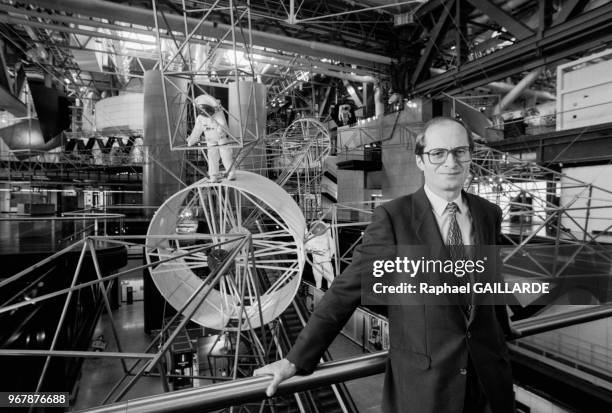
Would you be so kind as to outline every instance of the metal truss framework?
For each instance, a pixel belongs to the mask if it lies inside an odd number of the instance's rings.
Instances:
[[[608,224],[609,218],[597,214],[597,210],[605,211],[612,208],[612,191],[571,177],[533,162],[526,162],[480,144],[475,151],[471,169],[471,178],[466,187],[471,191],[501,206],[506,222],[503,231],[505,237],[512,247],[506,250],[503,259],[508,271],[515,269],[543,278],[559,278],[578,275],[571,272],[569,267],[581,253],[592,254],[601,264],[599,276],[609,277],[612,254],[598,241],[612,230],[612,223]],[[539,247],[551,248],[557,254],[565,256],[563,262],[555,259],[545,263],[538,251]],[[534,268],[516,268],[512,258],[520,256],[528,258]],[[592,233],[591,228],[596,228],[597,234]],[[539,244],[533,245],[534,240],[540,240]]]
[[[288,208],[289,195],[258,191],[258,185],[270,185],[270,180],[245,172],[239,172],[242,189],[200,182],[169,199],[154,216],[148,236],[90,236],[1,282],[0,288],[16,281],[67,253],[82,249],[70,287],[39,296],[29,297],[18,303],[5,303],[0,309],[0,314],[37,304],[45,300],[68,294],[50,349],[37,351],[10,349],[0,350],[0,355],[19,356],[45,356],[46,360],[36,390],[42,388],[51,357],[106,357],[121,360],[124,375],[102,402],[119,402],[142,376],[159,376],[165,391],[169,391],[168,378],[226,380],[251,375],[253,369],[283,356],[280,343],[286,336],[283,325],[275,317],[285,308],[270,295],[281,294],[285,302],[291,302],[301,274],[299,255],[302,250],[300,237],[306,227],[300,220],[298,207]],[[122,350],[107,296],[109,283],[126,274],[146,269],[163,284],[173,273],[200,277],[201,281],[174,305],[179,313],[166,323],[146,349],[139,353],[127,353]],[[56,343],[72,295],[85,288],[97,288],[101,294],[109,317],[117,351],[105,352],[72,351],[57,349]],[[230,363],[229,374],[225,377],[198,375],[168,374],[163,357],[191,319],[207,324],[211,322],[220,330],[219,336],[229,337],[228,353],[216,354],[210,353],[209,358],[222,358]],[[100,270],[95,245],[100,242],[112,245],[143,246],[138,240],[144,240],[148,264],[104,277]],[[80,271],[88,253],[93,261],[97,279],[90,282],[79,282]],[[215,303],[220,294],[231,298],[218,308],[221,313],[202,313],[201,308],[209,308],[210,297]],[[195,232],[194,219],[204,220],[208,233]],[[275,401],[267,400],[259,403],[258,408],[269,406],[274,411]],[[266,291],[261,272],[267,273],[266,278],[270,285]],[[268,194],[266,198],[258,199],[252,191]],[[290,245],[287,237],[293,237],[299,245]],[[129,359],[138,359],[131,366],[125,362]],[[266,204],[270,202],[277,202],[276,208]],[[298,405],[302,402],[299,395],[295,395]],[[212,348],[220,347],[218,338]],[[200,273],[206,267],[208,272]]]
[[[227,234],[224,242],[214,241],[222,234],[208,235],[198,234],[186,235],[176,234],[170,237],[166,236],[89,236],[71,245],[41,261],[0,282],[0,288],[17,281],[38,268],[62,258],[65,254],[80,250],[79,258],[69,287],[43,295],[30,298],[20,302],[9,301],[0,307],[0,314],[14,311],[56,297],[65,296],[65,302],[49,349],[41,350],[0,349],[0,356],[42,356],[46,359],[35,391],[41,390],[52,357],[94,358],[101,357],[120,360],[123,368],[124,375],[102,402],[107,403],[112,397],[114,402],[121,400],[141,376],[159,376],[166,392],[168,389],[168,376],[163,357],[204,300],[216,289],[223,278],[227,282],[239,282],[231,279],[228,270],[242,250],[249,247],[253,241],[250,235]],[[217,267],[210,272],[202,283],[184,303],[153,339],[146,349],[138,353],[124,352],[112,314],[108,294],[111,284],[123,275],[145,269],[153,270],[175,264],[203,253],[209,253],[223,246],[230,249],[227,255],[220,260]],[[66,312],[70,303],[85,288],[96,290],[103,301],[110,323],[117,352],[75,351],[58,349],[56,344],[66,316]],[[173,255],[163,256],[142,266],[107,276],[102,275],[96,251],[96,245],[101,242],[111,245],[136,246],[144,246],[134,240],[142,240],[148,243],[167,242],[171,238],[174,243],[203,242],[195,248],[186,248]],[[249,342],[249,347],[254,348],[255,366],[265,364],[272,355],[269,351],[265,333],[258,337],[253,329],[238,325],[234,335],[235,339],[231,378],[237,378],[242,366],[238,364],[246,355],[238,353],[241,340]],[[96,272],[96,280],[85,282],[78,280],[87,255],[91,258]],[[171,375],[175,377],[221,380],[223,378],[211,376]],[[127,361],[131,359],[138,360],[129,367]],[[268,328],[279,328],[273,323]],[[124,383],[130,377],[129,381]]]
[[[161,40],[168,45],[189,41],[189,49],[196,45],[206,48],[215,42],[217,51],[231,51],[233,47],[226,34],[234,31],[237,18],[236,7],[252,9],[255,16],[240,30],[243,34],[255,39],[254,51],[248,57],[250,69],[244,67],[240,70],[256,72],[272,91],[284,89],[281,84],[287,70],[297,76],[316,73],[333,78],[372,82],[372,75],[385,76],[385,68],[392,60],[383,56],[365,53],[358,50],[383,50],[388,31],[390,13],[385,10],[389,6],[401,7],[403,3],[386,5],[382,8],[346,10],[346,6],[318,0],[302,2],[294,8],[294,15],[306,20],[300,28],[287,23],[280,17],[284,9],[283,2],[233,3],[232,8],[226,0],[208,4],[197,1],[169,1],[158,3],[160,19],[157,26],[152,25],[151,13],[149,9],[96,0],[90,4],[68,1],[60,11],[54,1],[33,0],[28,3],[0,4],[0,10],[5,12],[0,18],[9,30],[4,36],[26,55],[29,49],[45,51],[48,46],[51,57],[37,60],[39,69],[51,75],[69,91],[70,95],[82,101],[90,90],[104,90],[113,92],[121,89],[131,78],[140,77],[145,70],[157,68],[159,63],[152,34],[157,31]],[[77,53],[107,56],[108,66],[100,69],[77,57]],[[311,20],[321,13],[330,13],[335,24],[329,25]],[[210,78],[212,82],[224,81],[232,67],[226,67]],[[198,34],[186,39],[187,33],[198,26]],[[329,40],[322,44],[321,35],[330,31]],[[354,14],[356,21],[346,21],[345,13]],[[376,18],[378,24],[372,25],[371,18]],[[210,61],[216,66],[218,57]],[[329,58],[338,55],[337,61]],[[197,22],[206,19],[203,25]],[[346,47],[354,44],[353,50]],[[238,60],[244,59],[241,52]]]
[[[216,9],[221,8],[219,0],[213,3],[195,26],[190,29],[187,18],[194,10],[187,9],[183,1],[184,34],[181,42],[173,38],[173,44],[167,51],[162,50],[161,32],[172,35],[160,25],[160,19],[166,19],[163,10],[158,13],[157,0],[152,1],[158,52],[158,66],[162,77],[162,89],[164,98],[169,146],[174,150],[188,150],[184,142],[187,132],[184,123],[187,111],[191,111],[194,120],[197,116],[194,101],[196,94],[207,93],[199,86],[203,77],[209,85],[211,76],[217,80],[217,84],[226,85],[230,78],[238,85],[244,75],[255,81],[255,73],[245,72],[239,65],[239,48],[245,50],[246,60],[250,63],[253,46],[250,36],[245,37],[244,30],[250,27],[250,8],[236,5],[230,0],[229,7],[231,26],[221,37],[214,47],[206,53],[205,59],[195,65],[189,46],[190,42],[198,33],[200,27]],[[235,93],[239,110],[238,114],[230,113],[227,108],[223,108],[224,114],[232,121],[238,124],[238,134],[232,134],[230,130],[226,130],[230,143],[224,146],[242,148],[244,139],[257,141],[263,131],[256,130],[255,133],[245,127],[239,93]],[[219,48],[228,37],[231,45],[231,55],[233,59],[233,66],[227,76],[223,77],[214,74],[223,70],[213,65],[211,59]],[[180,106],[179,115],[175,118],[170,115],[174,112],[169,106],[177,103],[169,103],[167,85],[175,89],[173,95],[179,94],[183,97],[177,102]],[[252,105],[257,118],[257,108],[254,103],[256,94],[254,85],[249,96],[247,113]],[[177,78],[189,80],[190,90],[185,90],[176,83]]]
[[[295,121],[283,132],[281,140],[282,146],[281,157],[277,159],[282,171],[277,181],[289,193],[296,199],[308,223],[318,220],[323,211],[321,201],[321,182],[323,175],[326,157],[331,153],[331,143],[329,133],[324,125],[312,118],[303,118]]]
[[[420,28],[413,33],[419,33],[421,29],[428,28],[430,35],[418,60],[412,63],[412,70],[408,70],[395,80],[408,94],[433,96],[443,92],[451,95],[485,85],[491,81],[511,76],[568,58],[583,54],[612,42],[610,31],[612,24],[612,4],[608,3],[591,10],[583,11],[587,2],[569,0],[563,3],[555,13],[550,0],[540,1],[535,9],[531,3],[522,8],[517,5],[526,2],[510,2],[501,6],[486,0],[454,0],[450,2],[437,0],[429,2],[415,11],[413,18]],[[428,71],[430,67],[443,73],[430,76]],[[498,36],[491,36],[494,31]]]

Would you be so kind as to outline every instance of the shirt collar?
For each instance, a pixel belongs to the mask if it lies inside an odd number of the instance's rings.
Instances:
[[[458,213],[466,213],[467,209],[467,205],[460,192],[457,198],[451,201],[447,201],[447,200],[434,193],[427,185],[424,185],[424,190],[429,201],[434,211],[438,216],[442,216],[446,209],[447,205],[451,202],[455,202],[459,209]]]

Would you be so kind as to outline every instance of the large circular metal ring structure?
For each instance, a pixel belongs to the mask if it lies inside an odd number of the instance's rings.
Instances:
[[[217,329],[230,329],[240,325],[242,329],[255,328],[276,318],[288,307],[298,289],[305,259],[303,244],[306,225],[302,212],[293,199],[279,186],[261,175],[244,171],[236,171],[236,180],[213,183],[202,180],[174,194],[158,209],[149,226],[147,239],[147,261],[152,264],[150,271],[155,284],[163,296],[175,308],[179,310],[202,284],[207,275],[219,268],[224,260],[239,244],[231,234],[251,234],[253,249],[243,248],[194,314],[192,320],[205,327]],[[210,239],[186,240],[185,234],[211,234]],[[196,305],[197,299],[184,310],[187,315]],[[159,260],[170,260],[156,265]],[[205,245],[215,245],[207,249]],[[171,258],[187,254],[179,258]]]
[[[283,173],[286,177],[282,184],[285,189],[296,199],[308,222],[316,221],[322,212],[321,185],[326,158],[331,152],[331,142],[329,134],[325,126],[314,118],[300,118],[293,122],[284,132],[282,138],[282,157]]]
[[[284,132],[282,138],[282,148],[283,156],[290,158],[296,158],[308,147],[307,153],[305,157],[301,162],[304,168],[312,168],[317,166],[321,166],[325,159],[330,154],[331,148],[331,142],[329,133],[326,127],[320,122],[313,118],[300,118],[291,123]]]

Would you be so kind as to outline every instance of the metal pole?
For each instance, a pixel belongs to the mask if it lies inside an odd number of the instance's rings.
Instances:
[[[108,314],[109,320],[110,318],[111,329],[116,342],[118,351],[123,352],[116,326],[112,313],[111,305],[108,299],[106,286],[103,281],[99,283],[101,289],[105,307]],[[87,243],[89,247],[94,267],[98,280],[102,280],[103,277],[101,272],[94,245],[92,240],[88,238]],[[123,358],[121,361],[124,372],[127,372],[127,367]]]
[[[103,358],[119,358],[150,359],[154,357],[154,354],[148,353],[116,352],[75,351],[53,350],[32,350],[10,349],[0,349],[0,355],[5,356],[25,356],[29,357],[36,356],[64,357]]]
[[[59,319],[57,327],[54,334],[50,348],[51,352],[55,348],[60,333],[62,328],[63,324],[68,308],[72,295],[72,291],[70,291],[67,296]],[[84,243],[73,277],[71,284],[71,288],[74,287],[79,276],[82,264],[87,249],[87,245],[88,244]],[[47,356],[42,370],[41,375],[37,384],[35,392],[39,392],[43,383],[50,361],[50,356]]]
[[[189,42],[203,23],[213,10],[216,5],[218,4],[219,0],[216,0],[215,2],[206,13],[195,26],[191,33],[188,33],[188,30],[186,17],[185,2],[186,1],[182,0],[185,31],[185,38],[182,44],[178,47],[176,52],[172,55],[165,67],[162,67],[160,62],[160,68],[162,68],[162,71],[167,71],[171,63],[175,60],[177,55],[182,52],[182,50]],[[191,57],[189,60],[189,67],[191,71]],[[189,57],[191,54],[189,48],[188,50]]]
[[[198,288],[194,291],[190,297],[171,319],[162,329],[145,350],[147,352],[162,338],[166,330],[169,329],[172,324],[183,312],[208,283],[215,277],[215,279],[218,272],[213,272],[206,278]],[[121,399],[145,371],[148,365],[144,365],[140,370],[128,383],[124,389],[115,397],[114,401],[116,402]],[[106,402],[125,379],[140,362],[140,360],[133,365],[119,382],[117,382],[107,395],[103,402]],[[159,353],[152,358],[160,359],[157,356],[161,353]],[[170,343],[174,340],[170,337],[169,341]],[[195,250],[189,253],[191,254],[195,252]],[[154,264],[158,264],[161,262],[153,263]],[[200,300],[201,302],[205,297]]]
[[[201,248],[195,249],[183,254],[179,254],[175,256],[152,263],[148,264],[105,277],[100,280],[96,280],[83,283],[77,286],[71,287],[41,296],[33,298],[27,301],[5,307],[0,308],[0,314],[25,306],[29,305],[67,293],[91,286],[101,282],[112,280],[128,273],[138,270],[147,268],[184,257],[213,247],[212,245],[207,245]]]
[[[56,258],[73,249],[84,242],[84,240],[79,240],[73,244],[50,256],[29,267],[10,277],[1,281],[0,282],[0,288],[20,278],[26,274],[42,266]]]
[[[158,20],[156,4],[156,0],[151,0],[154,18],[159,58],[159,64],[162,87],[162,92],[164,100],[164,105],[167,124],[168,137],[171,150],[173,146],[172,131],[170,125],[170,115],[169,111],[167,94],[165,82],[163,63],[163,56],[161,44],[160,30]]]
[[[200,299],[198,299],[198,303],[183,319],[175,329],[174,331],[162,347],[154,359],[147,365],[146,372],[148,373],[168,349],[181,330],[190,320],[192,315],[198,310],[200,304],[210,293],[213,289],[213,287],[224,274],[232,261],[244,246],[250,238],[250,234],[240,241],[240,243],[225,259],[223,264],[214,274],[214,276],[208,285],[208,289],[204,293]],[[194,298],[206,285],[204,282],[192,296]],[[191,299],[186,303],[190,304]]]
[[[592,196],[593,188],[592,184],[589,184],[588,189],[589,187],[589,192],[587,200],[585,222],[583,236],[583,242],[587,241],[586,240],[588,231],[587,230],[589,222],[591,207],[591,200]]]
[[[290,0],[290,7],[288,17],[288,23],[291,24],[295,24],[296,19],[295,10],[295,0]]]
[[[238,115],[239,128],[241,136],[239,136],[239,139],[243,140],[242,132],[243,128],[242,109],[240,97],[239,86],[239,78],[238,73],[239,71],[237,57],[236,41],[235,34],[235,23],[234,13],[233,0],[229,0],[230,15],[232,44],[233,55],[234,55],[235,76],[234,76],[236,84],[236,94],[238,105],[239,112]]]

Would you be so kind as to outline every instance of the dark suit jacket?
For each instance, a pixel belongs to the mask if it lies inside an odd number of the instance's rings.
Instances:
[[[382,407],[384,412],[462,413],[466,384],[465,370],[470,356],[493,413],[514,412],[514,401],[512,377],[505,335],[510,333],[505,306],[475,306],[469,321],[458,306],[446,305],[389,306],[390,349],[387,363]],[[423,245],[443,247],[443,241],[427,196],[422,188],[415,193],[398,198],[377,208],[365,233],[362,245],[356,249],[351,265],[336,278],[286,357],[304,372],[311,372],[317,365],[323,352],[334,339],[361,301],[361,277],[371,277],[372,273],[363,262],[375,245],[387,245],[390,251],[399,245]],[[501,212],[499,207],[475,195],[464,193],[472,216],[476,245],[494,245],[500,240]]]

